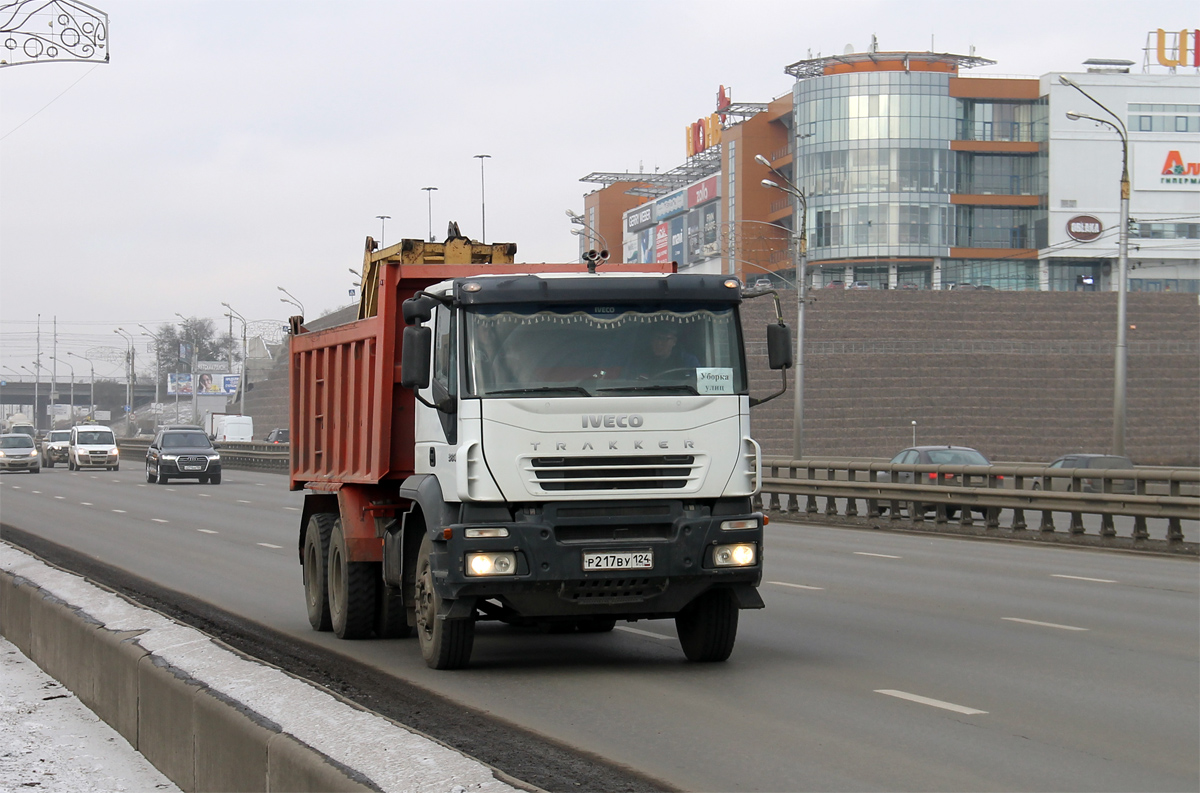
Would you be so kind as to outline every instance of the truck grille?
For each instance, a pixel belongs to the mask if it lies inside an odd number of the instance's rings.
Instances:
[[[669,580],[664,578],[651,579],[647,578],[615,578],[613,579],[596,579],[564,583],[559,590],[559,597],[580,604],[606,604],[626,602],[639,602],[660,595],[667,589]]]
[[[698,479],[702,465],[691,455],[663,455],[659,456],[589,457],[539,457],[528,460],[534,485],[544,491],[558,492],[567,491],[666,490],[685,488]]]

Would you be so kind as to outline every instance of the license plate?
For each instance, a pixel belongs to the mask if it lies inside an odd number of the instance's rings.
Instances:
[[[181,466],[181,470],[186,471],[199,471],[203,470],[203,467],[198,465],[185,465]]]
[[[634,569],[646,570],[653,568],[653,553],[649,550],[641,551],[613,552],[583,552],[583,568],[584,572],[591,571]]]

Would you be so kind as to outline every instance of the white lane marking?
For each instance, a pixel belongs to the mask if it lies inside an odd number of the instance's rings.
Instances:
[[[255,486],[265,487],[265,484],[263,483],[255,483]]]
[[[117,509],[112,509],[111,511],[115,513],[124,514],[127,512],[125,510]]]
[[[810,586],[791,583],[778,581],[768,581],[769,584],[777,585],[787,587],[806,590],[824,590],[823,587]]]
[[[65,500],[65,497],[61,496],[55,496],[53,497],[57,500]]]
[[[80,502],[81,505],[89,506],[93,506],[94,505],[90,502]]]
[[[198,529],[197,531],[201,533],[212,534],[214,535],[220,533],[218,532],[213,530],[203,529]]]
[[[1051,577],[1091,582],[1104,583],[1118,583],[1118,581],[1114,580],[1095,578],[1069,575],[1059,574],[1051,574]]]
[[[285,510],[294,511],[301,511],[301,509],[300,508],[290,507],[284,507]]]
[[[898,690],[875,690],[875,692],[902,699],[967,715],[978,715],[987,714],[988,712],[926,697]]]
[[[12,488],[12,489],[16,490],[20,490],[23,488],[22,487],[17,485],[13,485]]]
[[[901,559],[901,556],[864,552],[854,552],[855,555],[859,555],[882,558],[895,559]]]
[[[1087,631],[1091,629],[1079,627],[1032,620],[1010,617],[1004,617],[1003,620],[1032,625],[1074,631]]]
[[[148,486],[144,483],[140,483],[136,485],[139,487],[144,487]]]
[[[211,494],[203,493],[202,493],[198,495],[200,496],[198,497],[203,497],[208,498],[206,497],[211,497]]]
[[[261,543],[261,542],[256,545],[272,549],[280,549],[283,547],[281,546],[268,543]]]
[[[675,638],[635,628],[624,626],[616,626],[616,630],[624,631],[638,635],[669,641]]]
[[[93,479],[97,479],[100,477],[96,476],[92,476],[89,478]]]
[[[169,523],[169,521],[164,519],[161,519],[153,518],[152,521],[158,523],[165,524]]]
[[[41,494],[41,491],[34,490],[30,492],[33,494]]]
[[[246,500],[237,500],[236,504],[237,503],[250,504],[253,502]]]

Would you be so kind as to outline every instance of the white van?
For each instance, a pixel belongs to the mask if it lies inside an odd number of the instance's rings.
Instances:
[[[210,421],[207,429],[211,440],[215,442],[249,442],[253,440],[253,418],[246,415],[210,413]]]
[[[72,427],[68,447],[67,461],[69,470],[78,470],[86,468],[105,468],[111,471],[119,470],[119,452],[113,430],[109,427],[96,424],[85,424]]]

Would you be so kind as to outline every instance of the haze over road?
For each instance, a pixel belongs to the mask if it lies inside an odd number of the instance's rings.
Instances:
[[[451,673],[427,669],[413,640],[346,642],[308,629],[295,544],[302,493],[289,493],[283,476],[230,470],[223,485],[148,485],[138,463],[127,460],[120,472],[67,472],[0,476],[0,520],[295,637],[351,656],[465,704],[690,790],[1197,790],[1200,778],[1200,584],[1195,561],[937,537],[773,523],[768,527],[763,611],[743,612],[738,646],[724,665],[686,664],[670,622],[623,623],[610,635],[550,635],[481,623],[470,669]]]

